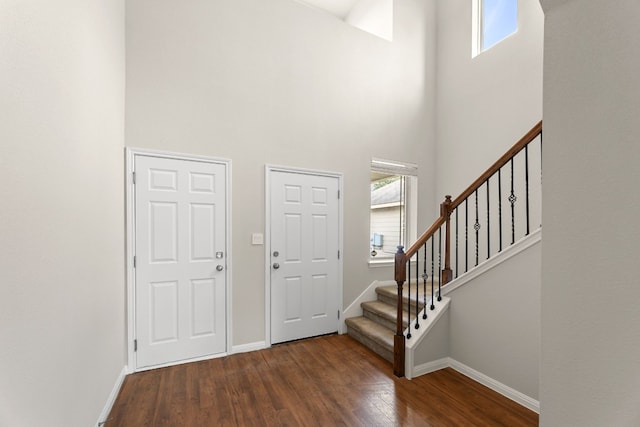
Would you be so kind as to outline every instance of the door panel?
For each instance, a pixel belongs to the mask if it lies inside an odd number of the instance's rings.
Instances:
[[[271,343],[282,342],[334,332],[338,330],[338,313],[340,302],[339,275],[339,179],[335,177],[279,171],[270,171],[270,178],[271,294]]]
[[[165,342],[173,342],[177,340],[178,336],[178,282],[173,281],[171,282],[161,282],[149,283],[149,302],[152,320],[150,324],[150,344],[157,344]]]
[[[220,353],[226,351],[226,229],[226,166],[222,164],[136,155],[134,168],[136,173],[135,196],[135,238],[136,254],[135,287],[136,336],[137,342],[136,367],[140,368],[168,363]]]

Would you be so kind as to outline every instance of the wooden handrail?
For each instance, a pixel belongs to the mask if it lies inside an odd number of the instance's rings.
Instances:
[[[535,139],[542,131],[542,121],[540,121],[490,167],[465,190],[455,199],[451,202],[450,211],[451,211],[460,205],[467,198],[471,195],[488,179],[520,152],[527,145]]]
[[[454,200],[451,200],[451,196],[447,195],[440,207],[440,215],[428,229],[405,252],[403,247],[399,246],[395,258],[394,277],[398,287],[397,318],[396,333],[394,337],[394,362],[393,367],[395,376],[404,377],[405,339],[403,328],[403,286],[406,280],[406,264],[431,237],[446,224],[444,244],[445,248],[444,259],[444,268],[439,273],[441,286],[452,280],[452,272],[450,264],[450,217],[452,212],[487,181],[530,143],[542,133],[542,121],[540,121]]]
[[[440,217],[435,220],[432,226],[423,233],[409,249],[405,251],[406,258],[409,258],[414,255],[421,246],[432,237],[435,233],[445,222],[449,214],[467,198],[471,195],[494,174],[522,150],[542,132],[542,121],[540,121],[490,167],[454,200],[450,200],[450,196],[446,196],[446,201],[441,205],[448,207],[444,213],[442,208]]]
[[[418,250],[421,247],[435,234],[441,226],[445,223],[446,219],[444,216],[439,216],[433,224],[429,229],[427,229],[405,253],[406,258],[412,257]]]

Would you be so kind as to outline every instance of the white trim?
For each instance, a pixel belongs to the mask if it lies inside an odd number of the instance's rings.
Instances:
[[[452,281],[442,288],[442,295],[447,295],[476,278],[484,274],[502,263],[535,245],[540,243],[542,238],[542,227],[538,229],[518,241],[492,257]]]
[[[441,301],[434,301],[430,299],[423,309],[418,315],[417,318],[412,321],[405,330],[411,329],[412,333],[412,339],[408,340],[405,346],[406,350],[412,350],[420,344],[422,340],[435,325],[437,322],[448,309],[450,304],[451,298],[442,296]],[[414,326],[425,310],[427,310],[428,318],[423,320],[420,328],[416,330]],[[433,303],[434,309],[430,311],[429,306]]]
[[[125,171],[125,202],[126,218],[125,222],[126,244],[126,277],[127,301],[127,373],[133,373],[135,365],[135,355],[133,343],[136,337],[135,330],[135,271],[133,267],[133,255],[135,252],[135,236],[134,232],[135,216],[135,194],[133,186],[134,156],[136,150],[130,149],[125,147],[126,164]]]
[[[482,0],[472,0],[472,41],[471,39],[472,48],[471,57],[474,58],[479,55],[482,51],[482,27],[481,23],[482,19]]]
[[[344,308],[342,317],[341,315],[342,330],[346,333],[347,329],[345,323],[346,319],[354,317],[358,317],[363,315],[363,311],[361,305],[364,302],[376,300],[377,298],[376,288],[382,286],[397,285],[396,282],[391,280],[383,281],[374,280],[348,307]]]
[[[128,370],[127,366],[124,366],[121,371],[117,378],[115,383],[99,416],[98,420],[95,424],[99,427],[108,421],[107,419],[112,409],[116,399],[122,386],[124,380],[127,374]]]
[[[266,341],[260,341],[258,342],[248,343],[235,346],[232,347],[232,354],[244,353],[249,352],[265,349],[269,347],[266,343]]]
[[[136,369],[135,372],[140,372],[152,370],[160,368],[182,365],[188,363],[203,361],[224,357],[230,354],[227,352],[223,352],[219,353],[211,354],[198,357],[174,361],[169,362],[156,365],[141,367]]]
[[[373,268],[388,267],[394,267],[395,263],[395,256],[390,258],[389,257],[379,258],[374,259],[370,258],[368,262],[368,266]],[[410,260],[411,265],[415,266],[417,262],[415,259]],[[387,283],[396,285],[396,281],[388,281],[393,283]]]
[[[264,274],[265,280],[265,339],[266,347],[271,347],[271,258],[270,254],[271,242],[270,226],[271,222],[270,210],[271,196],[270,186],[271,182],[270,176],[272,172],[281,172],[303,174],[336,178],[338,179],[338,188],[340,193],[340,197],[338,201],[338,226],[339,230],[338,245],[341,256],[338,261],[338,308],[341,310],[343,306],[343,270],[344,248],[343,240],[344,232],[343,218],[344,202],[343,174],[341,173],[303,168],[265,164],[265,237],[264,244],[265,270]],[[338,333],[341,334],[347,329],[344,326],[344,313],[341,311],[338,326]]]
[[[371,170],[375,172],[388,173],[395,175],[400,175],[411,176],[418,177],[418,165],[416,164],[402,161],[388,160],[376,158],[372,158],[371,163]]]
[[[372,259],[370,258],[368,262],[368,266],[371,268],[390,267],[394,267],[395,263],[395,258],[393,257],[390,257],[386,258],[380,258]],[[397,283],[394,280],[393,284]]]
[[[413,369],[414,378],[423,375],[447,368],[451,368],[477,382],[483,385],[513,401],[539,414],[540,412],[540,405],[539,401],[528,396],[488,376],[450,357],[446,357],[417,366]]]
[[[470,367],[459,362],[454,359],[450,358],[450,367],[462,374],[499,393],[513,401],[539,414],[540,412],[540,402],[482,373]]]
[[[423,309],[418,315],[408,326],[404,331],[405,337],[408,330],[412,330],[412,338],[406,340],[405,349],[405,376],[409,379],[421,375],[414,365],[415,359],[415,349],[422,342],[424,338],[449,308],[451,299],[448,297],[442,297],[440,301],[430,299]],[[427,309],[428,318],[423,320],[419,329],[416,330],[414,326],[417,320],[421,318],[421,313]],[[430,311],[429,307],[433,303],[434,309]]]
[[[440,359],[422,364],[417,366],[412,370],[413,376],[412,378],[406,377],[409,379],[424,375],[443,369],[451,367],[451,357],[445,357]]]
[[[232,166],[230,159],[212,157],[130,147],[125,147],[125,157],[126,165],[125,169],[126,231],[126,265],[127,309],[127,373],[184,363],[186,361],[181,361],[139,369],[136,365],[136,356],[133,343],[136,338],[135,329],[135,272],[133,266],[133,257],[135,253],[135,193],[133,185],[133,173],[135,169],[135,159],[136,155],[221,164],[225,165],[226,191],[225,210],[226,222],[225,226],[226,234],[225,238],[226,252],[226,300],[225,304],[226,314],[226,352],[219,355],[226,355],[232,344],[232,258],[232,218],[231,214]],[[212,359],[212,355],[196,359],[189,359],[189,361]]]

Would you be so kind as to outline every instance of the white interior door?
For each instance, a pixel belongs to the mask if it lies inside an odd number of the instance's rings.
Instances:
[[[270,171],[270,205],[271,315],[271,343],[277,343],[334,332],[338,330],[340,302],[339,253],[340,236],[339,221],[339,181],[338,177],[279,171]]]
[[[222,164],[137,155],[134,162],[135,180],[135,306],[136,369],[211,355],[226,351],[226,239],[225,235],[226,213],[226,165]]]

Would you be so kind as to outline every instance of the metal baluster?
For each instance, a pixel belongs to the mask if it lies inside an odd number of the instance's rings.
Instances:
[[[433,310],[435,309],[435,305],[433,304],[434,300],[434,270],[435,266],[434,257],[435,250],[434,249],[434,236],[431,236],[431,251],[432,249],[431,256],[431,281],[432,279],[431,286],[431,304],[430,309]]]
[[[420,285],[419,276],[419,250],[416,254],[416,272],[415,276],[416,280],[416,300],[415,304],[416,304],[415,308],[416,318],[415,329],[419,329],[420,325],[419,324],[419,283]]]
[[[407,266],[408,271],[407,276],[407,287],[408,285],[407,293],[408,303],[407,301],[408,311],[408,320],[407,335],[407,339],[410,339],[412,335],[411,334],[411,330],[410,325],[411,317],[410,312],[411,314],[411,303],[410,299],[411,283],[411,260],[410,257],[407,261],[408,265]],[[399,319],[397,320],[403,322],[403,319]],[[402,300],[402,304],[404,305],[404,303]]]
[[[487,258],[488,260],[491,254],[490,247],[490,213],[490,185],[489,178],[487,178],[486,185],[486,194],[487,198],[486,202],[487,210]]]
[[[474,225],[475,235],[475,265],[477,266],[479,263],[479,231],[481,227],[478,216],[479,209],[478,204],[478,191],[476,188],[475,193],[475,221]]]
[[[542,172],[543,166],[542,162],[543,138],[542,130],[541,130],[539,138],[540,138],[540,189],[542,189],[542,183],[543,185],[542,178]],[[540,227],[542,227],[542,222],[541,224],[542,218],[540,218]]]
[[[438,262],[439,279],[438,286],[438,301],[441,301],[442,297],[441,298],[441,293],[442,271],[441,258],[442,246],[442,228],[441,226],[438,230],[439,242],[438,247],[439,251]]]
[[[423,256],[423,276],[422,274],[423,280],[423,320],[427,318],[427,281],[428,277],[427,270],[427,247],[426,242],[423,246],[424,253]]]
[[[465,201],[465,274],[468,270],[468,198],[466,198]]]
[[[530,235],[530,217],[529,194],[529,171],[528,148],[528,144],[525,148],[525,177],[526,199],[526,235]]]
[[[512,157],[510,162],[511,166],[511,192],[509,197],[509,201],[511,205],[511,223],[512,239],[511,244],[515,244],[515,203],[517,199],[514,192],[514,160]]]
[[[499,221],[499,252],[503,251],[502,250],[502,205],[501,198],[502,200],[501,179],[501,169],[502,168],[498,169],[498,199]]]
[[[455,265],[455,271],[456,271],[455,276],[457,279],[458,275],[458,256],[459,251],[458,232],[458,207],[456,207],[455,212]]]

